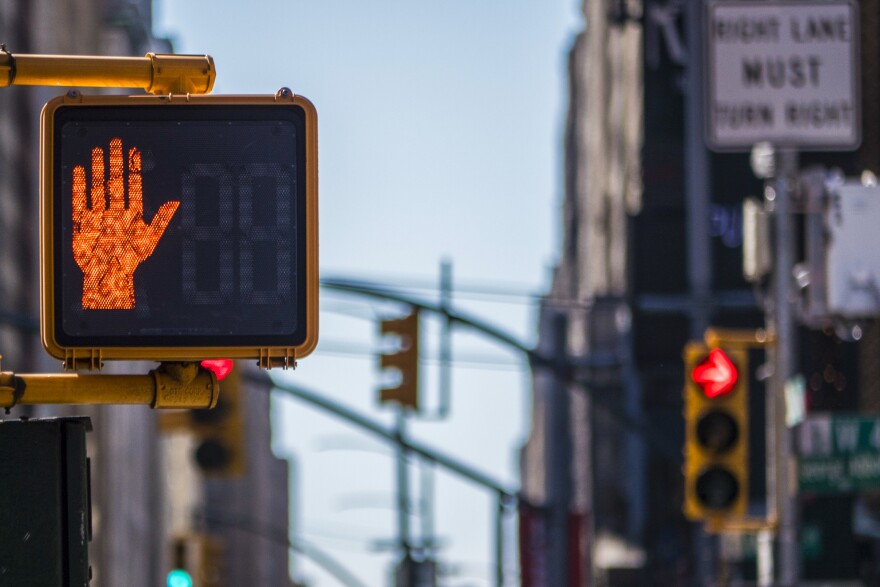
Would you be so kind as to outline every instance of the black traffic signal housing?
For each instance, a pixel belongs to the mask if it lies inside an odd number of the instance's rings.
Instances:
[[[220,391],[217,405],[212,409],[189,410],[189,427],[196,437],[195,461],[200,470],[207,476],[218,477],[235,477],[244,475],[245,465],[244,400],[240,373],[242,367],[238,364],[220,383]]]
[[[686,346],[684,356],[685,371],[684,402],[685,429],[684,470],[685,487],[683,511],[688,519],[712,522],[745,517],[748,503],[748,406],[748,378],[747,351],[742,348],[712,348],[700,342],[691,342]]]
[[[410,314],[401,318],[384,320],[380,323],[380,332],[383,336],[388,335],[395,335],[399,341],[399,347],[393,352],[380,354],[380,367],[383,371],[390,369],[396,370],[399,376],[398,384],[394,387],[384,387],[380,389],[380,398],[381,403],[392,402],[397,402],[401,407],[419,411],[419,311],[415,307]]]
[[[0,584],[4,586],[32,585],[49,586],[72,585],[85,586],[90,583],[89,542],[92,538],[92,530],[89,464],[86,435],[93,428],[88,417],[62,417],[64,418],[0,420],[0,460],[5,466],[0,481]]]

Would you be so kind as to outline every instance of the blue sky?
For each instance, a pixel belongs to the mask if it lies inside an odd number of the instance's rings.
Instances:
[[[546,292],[559,241],[562,174],[561,145],[566,91],[566,53],[581,24],[577,0],[375,0],[267,0],[258,2],[155,0],[155,29],[173,39],[177,53],[208,53],[215,59],[218,75],[214,93],[271,94],[284,85],[312,100],[319,113],[320,183],[320,273],[433,288],[442,259],[453,263],[457,307],[496,323],[525,340],[535,339],[535,302],[521,295],[508,298],[477,296],[475,291],[497,287],[517,294]],[[393,486],[394,460],[387,446],[287,397],[277,397],[273,416],[277,451],[295,462],[295,514],[297,534],[339,559],[367,585],[388,585],[394,553],[378,546],[394,537]],[[413,421],[412,435],[512,485],[517,481],[518,448],[529,430],[529,377],[521,358],[473,336],[455,335],[452,416],[444,421]],[[356,298],[323,294],[320,341],[317,351],[284,377],[389,424],[391,412],[376,403],[378,335],[375,319],[402,311],[392,305],[372,306]],[[444,546],[439,555],[451,573],[442,584],[457,587],[490,585],[492,499],[489,493],[437,471],[434,477],[435,527]],[[436,322],[424,319],[424,390],[429,406],[437,406]],[[294,569],[315,587],[330,587],[340,583],[304,558],[294,558]],[[413,292],[434,299],[430,289]]]

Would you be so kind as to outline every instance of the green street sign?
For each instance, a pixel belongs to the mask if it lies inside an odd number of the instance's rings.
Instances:
[[[816,414],[808,417],[797,429],[799,491],[811,493],[835,494],[876,489],[880,488],[880,418],[849,415]]]

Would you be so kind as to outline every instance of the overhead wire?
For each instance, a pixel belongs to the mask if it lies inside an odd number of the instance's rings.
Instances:
[[[490,299],[494,298],[511,299],[510,303],[530,304],[540,301],[544,294],[539,293],[523,285],[499,285],[471,281],[455,285],[452,295],[457,298],[470,299]],[[440,284],[412,276],[387,279],[378,279],[374,276],[369,276],[370,281],[381,283],[389,290],[397,293],[434,292],[439,296],[440,292]],[[359,280],[357,276],[348,275],[344,279]],[[333,276],[337,278],[341,276]]]
[[[294,538],[288,535],[286,529],[269,525],[251,518],[231,516],[227,514],[222,514],[202,512],[196,520],[211,526],[223,527],[252,534],[286,547],[305,556],[322,568],[347,587],[368,587],[356,575],[327,553],[311,544],[306,542],[299,538]]]
[[[525,371],[528,367],[526,361],[506,358],[487,354],[469,354],[453,354],[452,364],[457,368],[470,369],[480,369],[510,371]],[[320,341],[317,352],[342,358],[361,359],[373,359],[380,355],[379,349],[369,345],[354,343],[338,340]],[[436,365],[440,364],[439,357],[421,355],[420,360],[425,363]]]

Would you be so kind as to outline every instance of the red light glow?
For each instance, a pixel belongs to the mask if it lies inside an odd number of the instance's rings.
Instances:
[[[724,351],[716,348],[709,352],[708,357],[694,367],[691,374],[693,381],[699,385],[708,398],[714,398],[728,394],[733,390],[738,380],[738,372],[736,366]]]
[[[205,360],[201,361],[201,366],[214,372],[218,380],[222,380],[233,370],[233,361],[229,359],[215,359],[211,360]]]

